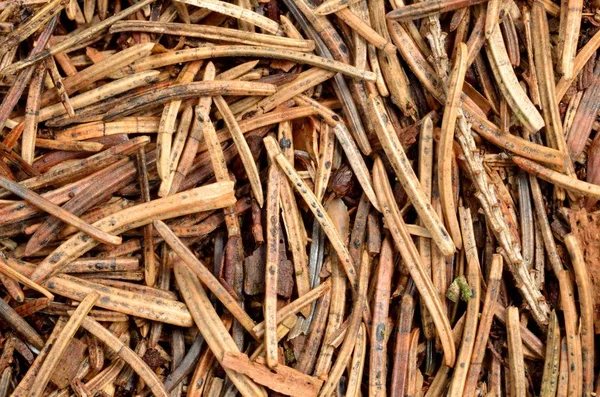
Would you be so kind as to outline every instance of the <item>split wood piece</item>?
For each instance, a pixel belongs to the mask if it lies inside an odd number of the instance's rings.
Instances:
[[[317,198],[322,203],[332,172],[332,167],[335,151],[335,136],[330,126],[322,120],[319,124],[319,153],[317,154],[318,162],[314,180],[314,191]]]
[[[308,205],[316,219],[329,239],[339,258],[341,264],[345,271],[353,291],[356,291],[357,281],[356,275],[352,260],[344,242],[335,228],[332,220],[322,205],[304,181],[282,153],[277,142],[273,137],[267,136],[263,140],[270,157],[275,160],[289,179],[293,187],[302,197]]]
[[[560,290],[560,301],[565,320],[565,337],[567,346],[568,362],[568,390],[570,395],[582,395],[583,381],[582,347],[579,329],[579,319],[575,302],[575,294],[570,273],[568,270],[562,270],[558,275],[559,286]]]
[[[74,179],[79,176],[86,175],[119,160],[124,157],[135,152],[139,147],[147,144],[151,140],[146,136],[139,136],[123,143],[112,147],[90,157],[65,164],[60,164],[54,167],[49,171],[41,175],[19,182],[20,186],[25,189],[35,189],[48,186],[62,181]],[[11,193],[7,190],[0,190],[0,197],[6,197]]]
[[[8,262],[12,260],[6,257],[3,253],[0,253],[0,272],[6,276],[14,280],[19,282],[28,287],[40,293],[48,298],[48,302],[52,301],[55,297],[48,290],[38,284],[31,281],[31,280],[8,265]]]
[[[59,14],[65,5],[63,0],[51,0],[42,7],[32,16],[7,35],[0,42],[0,59],[14,47],[18,46],[20,42],[25,40],[49,22],[54,16]]]
[[[455,251],[455,246],[450,236],[435,212],[432,210],[431,205],[416,176],[397,136],[388,114],[379,98],[372,96],[370,99],[373,113],[376,119],[375,124],[377,135],[389,160],[392,165],[396,175],[423,223],[431,234],[433,240],[438,248],[445,256],[452,255]]]
[[[326,0],[314,9],[314,14],[320,16],[325,16],[336,12],[340,10],[360,2],[360,0]]]
[[[594,343],[594,306],[593,289],[585,262],[582,250],[576,237],[571,234],[564,236],[564,241],[570,255],[573,268],[578,289],[581,323],[579,334],[581,338],[582,356],[583,368],[582,383],[583,396],[592,396],[594,391],[594,360],[595,356]]]
[[[354,348],[352,359],[349,365],[349,373],[347,391],[347,395],[356,397],[360,396],[360,389],[362,382],[363,375],[366,356],[367,344],[367,333],[365,324],[361,322]]]
[[[0,175],[0,187],[6,189],[48,213],[77,228],[86,234],[103,243],[114,245],[119,245],[122,241],[121,237],[110,234],[101,230],[94,226],[90,225],[76,216],[40,196],[36,193]]]
[[[165,190],[169,190],[171,185],[181,158],[183,154],[188,137],[190,134],[191,127],[193,124],[194,108],[191,106],[186,107],[181,116],[168,161],[167,166],[167,175],[161,182],[161,186],[159,189],[159,196],[165,196]]]
[[[40,98],[43,82],[46,72],[44,65],[40,64],[35,69],[34,76],[30,83],[26,106],[25,117],[23,124],[21,155],[24,160],[29,164],[33,164],[35,152],[37,132],[38,128],[40,103]]]
[[[123,10],[101,22],[93,24],[88,28],[75,35],[72,36],[56,45],[37,54],[31,56],[21,61],[14,63],[0,71],[0,77],[12,74],[46,58],[71,48],[78,43],[88,40],[109,27],[116,22],[123,19],[154,2],[156,0],[142,0],[134,5]]]
[[[172,140],[172,136],[175,131],[175,126],[182,100],[175,100],[165,105],[160,120],[157,139],[157,148],[158,158],[156,164],[158,174],[161,180],[165,180],[168,172],[168,163],[171,152]],[[203,61],[196,61],[185,65],[176,80],[175,84],[185,84],[193,81],[201,66]]]
[[[298,95],[293,99],[300,104],[313,107],[324,120],[332,127],[337,139],[345,153],[349,164],[356,176],[363,190],[374,207],[379,211],[379,204],[372,185],[370,174],[363,157],[360,152],[355,142],[345,124],[338,115],[330,109],[316,101],[304,95]]]
[[[103,175],[98,175],[92,183],[78,192],[66,203],[60,208],[76,216],[82,215],[87,210],[99,203],[109,198],[113,193],[134,181],[136,170],[134,164],[124,159],[106,168],[108,172]],[[61,218],[53,216],[44,221],[30,238],[25,247],[25,256],[30,256],[44,247],[54,239],[61,230]]]
[[[549,145],[554,148],[565,154],[567,159],[566,163],[567,167],[566,171],[570,175],[574,175],[573,164],[569,161],[570,155],[564,135],[558,103],[559,102],[556,98],[555,76],[552,63],[551,53],[550,36],[546,14],[542,4],[536,0],[532,6],[532,35],[533,40],[536,44],[534,47],[534,56],[540,100],[540,104],[545,123],[545,130]]]
[[[561,101],[574,79],[588,62],[591,57],[595,55],[597,50],[600,46],[600,32],[597,32],[579,51],[576,56],[574,63],[573,74],[570,79],[566,79],[564,74],[556,84],[556,97],[557,101]]]
[[[65,317],[59,317],[52,332],[48,338],[45,344],[44,343],[39,347],[40,351],[35,360],[31,365],[21,380],[15,388],[12,395],[16,397],[23,397],[28,396],[28,392],[33,386],[36,377],[39,372],[41,366],[68,321]]]
[[[261,28],[270,33],[275,34],[281,33],[281,28],[278,23],[267,17],[237,5],[217,0],[176,0],[181,2],[200,7],[238,19],[247,23]]]
[[[389,41],[389,37],[387,38],[381,35],[370,27],[369,24],[363,21],[349,8],[342,8],[335,13],[340,18],[347,24],[357,33],[376,48],[387,54],[395,54],[396,48],[394,44]]]
[[[213,99],[216,106],[221,114],[230,133],[246,171],[253,193],[254,197],[257,201],[260,207],[262,207],[264,202],[262,186],[258,170],[251,151],[240,127],[235,117],[224,98],[221,96],[215,96]]]
[[[47,69],[49,73],[54,86],[57,90],[58,95],[68,115],[72,117],[75,116],[75,112],[70,100],[69,96],[66,91],[62,82],[62,78],[59,73],[56,64],[54,57],[49,57],[46,61]],[[75,69],[73,74],[77,74]],[[55,57],[59,57],[58,53]],[[70,74],[67,70],[66,74]]]
[[[224,57],[247,57],[258,58],[279,59],[291,61],[301,64],[305,64],[340,73],[357,79],[361,79],[369,81],[376,81],[376,75],[369,71],[357,69],[351,65],[306,53],[281,49],[267,48],[251,46],[209,46],[207,47],[182,50],[176,52],[149,56],[133,65],[127,67],[128,73],[135,73],[141,71],[158,68],[169,65],[203,59],[208,59]]]
[[[540,397],[545,397],[556,396],[558,383],[560,360],[561,362],[561,334],[557,316],[555,311],[552,311],[550,317],[546,345],[546,350],[544,367],[541,385],[540,386]]]
[[[232,182],[220,182],[200,187],[175,195],[141,204],[131,207],[106,217],[94,223],[94,226],[106,232],[121,233],[150,223],[155,220],[162,220],[197,212],[206,211],[232,205],[235,201]],[[36,282],[44,281],[53,274],[60,271],[63,266],[95,247],[98,243],[90,239],[85,234],[80,232],[75,235],[62,244],[50,255],[41,262],[32,275],[31,279]]]
[[[510,378],[511,394],[515,396],[525,396],[527,388],[523,352],[523,348],[519,326],[520,325],[518,308],[511,306],[507,308],[507,322],[506,326],[507,330],[508,358],[508,363],[510,371]]]
[[[357,340],[363,312],[368,305],[366,293],[368,288],[371,262],[370,264],[370,258],[366,250],[362,252],[359,270],[359,280],[356,293],[353,300],[354,304],[353,310],[348,320],[348,327],[342,344],[337,354],[336,361],[328,375],[327,379],[320,391],[318,397],[327,397],[333,394],[338,383],[349,362]]]
[[[259,101],[257,104],[245,110],[245,113],[257,112],[260,114],[265,113],[275,108],[290,99],[330,79],[336,73],[318,68],[312,68],[303,72],[293,81],[279,87],[276,93]],[[242,114],[237,117],[239,119],[244,115]]]
[[[325,295],[331,288],[331,283],[330,279],[326,279],[323,283],[309,291],[308,293],[298,298],[276,312],[277,321],[276,325],[279,325],[285,321],[285,319],[300,312],[302,308],[307,306],[319,298]],[[254,334],[259,338],[265,335],[265,324],[264,321],[257,324],[253,329]]]
[[[72,76],[69,76],[62,80],[62,84],[64,88],[69,95],[110,75],[114,70],[118,70],[132,63],[149,55],[154,47],[155,43],[146,43],[144,44],[137,44],[116,53],[94,64]],[[58,99],[57,90],[46,90],[42,96],[42,106],[46,106]]]
[[[513,156],[512,160],[520,168],[527,172],[553,184],[564,188],[567,190],[586,196],[600,199],[600,187],[597,185],[578,180],[578,179],[560,173],[545,167],[530,160],[517,156]]]
[[[430,278],[424,271],[419,254],[407,230],[396,203],[381,159],[376,159],[373,171],[374,175],[374,182],[377,187],[378,198],[382,206],[384,218],[404,261],[419,292],[433,318],[444,352],[444,361],[450,368],[454,365],[456,354],[454,342],[450,337],[451,329],[448,318],[444,312],[439,297],[434,288]]]
[[[566,79],[570,79],[574,78],[574,62],[577,51],[577,48],[580,36],[580,27],[582,20],[583,0],[569,0],[561,3],[560,12],[560,21],[557,48],[557,57],[558,55],[557,69]]]
[[[104,144],[97,142],[66,141],[60,141],[48,139],[40,138],[35,139],[35,147],[45,149],[67,151],[82,152],[101,152],[104,148]]]
[[[42,349],[44,342],[40,335],[35,330],[32,326],[28,323],[7,303],[4,300],[0,299],[0,318],[12,329],[26,341],[38,349]]]
[[[243,31],[216,26],[178,23],[139,21],[120,21],[111,26],[110,33],[129,32],[143,32],[191,37],[201,38],[207,40],[221,42],[225,41],[237,44],[285,48],[292,50],[303,52],[313,52],[316,44],[311,40],[297,39],[286,37]]]
[[[55,140],[61,143],[64,141],[79,141],[119,134],[148,134],[157,133],[159,128],[160,118],[156,117],[124,117],[116,121],[108,122],[93,122],[81,124],[59,131],[55,132]]]
[[[526,129],[533,134],[545,126],[544,120],[528,97],[519,83],[510,62],[502,34],[500,29],[495,29],[487,40],[486,50],[492,71],[501,93],[517,118]]]
[[[192,271],[184,266],[180,263],[175,263],[174,272],[179,289],[189,309],[194,321],[217,360],[222,364],[224,356],[227,352],[240,353],[232,338],[222,323],[198,279]],[[236,373],[235,371],[225,369],[229,378],[244,397],[257,396],[266,396],[265,391],[251,379],[245,375]]]
[[[189,327],[193,325],[192,319],[184,304],[173,300],[173,296],[165,297],[158,297],[138,291],[129,292],[120,284],[104,282],[105,285],[84,280],[73,276],[61,275],[48,278],[50,279],[44,284],[47,289],[57,295],[64,296],[70,299],[81,301],[89,294],[95,292],[101,294],[96,306],[106,309],[159,322],[163,322],[183,327]],[[12,261],[7,264],[22,274],[31,278],[31,274],[35,270],[35,266],[21,262]],[[116,288],[109,285],[114,284]]]
[[[158,220],[153,223],[155,228],[165,241],[189,268],[228,310],[245,329],[256,339],[253,329],[256,325],[254,322],[237,302],[221,284],[204,263],[201,262],[193,253],[172,231],[164,222]]]
[[[278,341],[276,333],[277,323],[277,280],[279,272],[279,265],[280,255],[279,250],[281,237],[279,197],[280,185],[282,177],[281,172],[277,164],[274,163],[269,166],[268,177],[268,186],[266,198],[266,252],[265,275],[265,294],[263,307],[264,319],[264,340],[266,360],[267,366],[272,369],[278,366]]]
[[[500,294],[500,285],[502,280],[503,262],[502,256],[494,253],[488,278],[486,292],[474,344],[473,351],[464,388],[464,396],[472,396],[476,393],[477,384],[483,365],[483,361],[487,348],[487,344],[494,315],[494,308]]]
[[[408,21],[423,18],[432,15],[443,13],[460,9],[466,7],[472,6],[486,2],[487,0],[430,0],[401,7],[387,13],[386,18],[392,20],[397,20]]]
[[[456,126],[456,121],[460,107],[465,75],[467,68],[467,46],[463,43],[459,43],[457,54],[454,65],[450,73],[448,80],[446,99],[442,121],[440,137],[437,155],[438,163],[438,187],[445,220],[450,234],[457,249],[462,249],[461,229],[457,217],[452,177],[453,175],[452,169],[454,164],[454,151],[452,148],[454,140],[454,133]]]
[[[212,126],[209,115],[210,105],[212,101],[211,96],[201,96],[195,108],[195,117],[180,159],[176,168],[169,168],[167,177],[161,183],[158,194],[161,197],[176,193],[179,189],[180,185],[190,170],[195,157],[198,151],[198,147],[203,137],[203,130]],[[214,80],[216,71],[214,66],[205,68],[203,77],[203,81],[208,82]]]
[[[154,372],[139,356],[111,332],[99,323],[90,317],[83,318],[81,326],[94,336],[104,343],[108,348],[114,352],[134,370],[144,382],[146,386],[150,389],[155,396],[166,397],[170,396],[159,377]]]
[[[509,269],[516,281],[517,286],[531,310],[535,320],[544,328],[547,323],[547,318],[549,311],[548,304],[532,279],[529,270],[524,264],[519,244],[514,241],[505,216],[498,205],[498,198],[494,184],[488,182],[488,176],[483,164],[483,161],[472,136],[471,127],[464,116],[458,119],[458,140],[473,182],[477,191],[475,195],[483,208],[487,221],[489,225],[509,260]]]
[[[63,269],[64,273],[92,273],[101,272],[124,271],[134,271],[140,269],[139,259],[135,257],[126,257],[122,258],[99,259],[95,258],[84,258],[71,262]]]
[[[83,110],[75,117],[69,118],[64,116],[54,119],[51,125],[58,127],[76,122],[89,121],[112,120],[118,117],[127,116],[171,101],[187,99],[195,96],[218,95],[225,93],[232,95],[271,95],[277,90],[273,84],[239,81],[204,81],[185,84],[177,84],[131,96],[128,101],[117,100],[113,101],[114,106],[105,109],[109,100],[98,106],[91,106]]]
[[[472,360],[479,318],[479,309],[481,288],[480,287],[481,273],[478,255],[478,251],[473,230],[473,223],[470,210],[463,207],[459,207],[460,224],[463,235],[464,247],[466,263],[466,277],[472,295],[467,302],[467,309],[465,317],[465,323],[459,352],[457,358],[456,368],[453,374],[449,389],[449,395],[464,395],[469,366]]]
[[[373,311],[373,320],[371,325],[371,329],[369,365],[369,394],[373,396],[386,396],[387,368],[387,339],[391,332],[389,322],[388,324],[389,305],[391,293],[391,286],[394,268],[393,247],[393,243],[389,235],[383,242],[377,270],[375,292],[373,300],[374,304]]]
[[[83,300],[79,304],[52,345],[36,376],[31,389],[27,394],[32,397],[38,397],[42,395],[51,376],[62,355],[63,354],[88,313],[100,297],[98,293],[91,293]]]
[[[266,366],[266,362],[264,358],[258,357],[255,361],[251,361],[248,356],[242,353],[226,352],[223,357],[222,362],[223,367],[241,374],[246,375],[258,383],[274,391],[288,395],[301,397],[310,396],[316,396],[324,381],[312,376],[306,375],[290,367],[283,365],[278,365],[274,370]]]

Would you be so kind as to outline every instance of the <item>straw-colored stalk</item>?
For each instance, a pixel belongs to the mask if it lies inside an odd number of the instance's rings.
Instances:
[[[547,335],[544,369],[539,393],[540,397],[552,397],[556,396],[558,384],[559,369],[561,358],[561,334],[556,312],[552,310],[550,317]]]
[[[456,121],[460,107],[465,75],[467,68],[467,48],[465,43],[459,43],[456,59],[448,79],[446,99],[442,121],[440,139],[438,146],[438,163],[438,187],[445,220],[450,234],[457,249],[461,249],[462,245],[461,233],[456,213],[456,208],[452,178],[453,174],[452,169],[455,163],[453,146]]]
[[[517,307],[511,306],[507,308],[507,322],[506,326],[507,332],[508,358],[508,363],[510,371],[510,378],[511,394],[515,396],[525,396],[527,389],[523,352],[522,340],[521,340],[519,312]]]
[[[43,64],[39,64],[36,68],[33,78],[29,86],[29,90],[26,107],[24,123],[22,135],[21,156],[28,164],[33,164],[35,152],[37,131],[38,127],[40,103],[40,98],[45,72],[45,68]]]
[[[392,190],[381,159],[376,159],[374,167],[374,181],[377,188],[378,198],[382,206],[383,215],[387,225],[410,273],[419,292],[433,318],[444,350],[444,360],[448,366],[453,366],[456,358],[455,346],[451,337],[451,328],[447,317],[443,310],[439,297],[434,288],[430,277],[424,270],[417,250],[402,218],[393,196]]]
[[[50,350],[47,355],[36,376],[32,388],[28,391],[28,395],[32,397],[38,397],[42,395],[51,376],[62,355],[65,351],[69,344],[85,318],[100,296],[96,293],[92,293],[87,296],[78,306],[65,325],[56,339],[52,344]]]

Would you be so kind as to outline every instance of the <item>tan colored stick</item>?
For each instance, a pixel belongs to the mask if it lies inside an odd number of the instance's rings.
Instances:
[[[544,368],[540,390],[540,397],[552,397],[556,396],[558,384],[559,368],[561,357],[561,334],[560,329],[555,311],[551,311],[546,344],[546,351]]]
[[[154,226],[165,241],[189,268],[218,299],[251,335],[255,335],[253,329],[256,326],[254,322],[237,302],[221,284],[212,273],[189,249],[172,231],[164,222],[158,220],[154,222]]]
[[[77,228],[83,232],[97,240],[107,244],[115,245],[119,245],[122,241],[121,237],[110,234],[101,230],[94,226],[88,224],[80,218],[61,208],[40,196],[36,193],[0,175],[0,186],[8,190],[48,213]]]
[[[440,139],[438,147],[438,187],[440,194],[440,198],[449,232],[457,249],[461,249],[462,245],[461,234],[456,212],[456,208],[452,180],[452,170],[454,162],[454,151],[452,147],[454,140],[454,133],[456,126],[456,120],[460,106],[462,91],[465,75],[467,68],[467,48],[465,43],[459,43],[456,59],[448,79],[448,88],[442,121]]]
[[[90,317],[85,317],[81,325],[89,332],[104,343],[110,349],[116,353],[124,361],[129,364],[132,368],[140,377],[150,389],[155,396],[159,397],[169,397],[170,395],[165,389],[163,383],[158,377],[139,356],[112,333],[95,320]]]
[[[376,159],[374,167],[374,181],[382,208],[384,218],[393,237],[397,248],[401,254],[420,294],[433,318],[444,350],[444,358],[446,365],[453,367],[456,356],[455,346],[451,336],[451,328],[447,317],[443,310],[439,297],[434,288],[430,278],[424,271],[418,252],[407,230],[396,203],[393,197],[392,190],[381,159]]]
[[[148,224],[155,220],[167,219],[205,210],[209,210],[231,205],[235,200],[232,182],[222,182],[204,186],[169,197],[155,200],[134,206],[108,216],[94,223],[95,227],[106,232],[120,233],[141,226]],[[58,271],[70,261],[75,259],[84,253],[95,247],[98,243],[84,235],[81,231],[72,237],[55,250],[53,254],[40,263],[31,277],[32,281],[39,282],[45,280],[52,274]]]
[[[507,330],[508,348],[508,359],[510,374],[511,394],[514,396],[525,396],[527,388],[521,336],[520,329],[520,325],[518,308],[511,306],[507,308],[507,322],[506,326]]]
[[[88,313],[99,298],[99,294],[95,293],[91,293],[80,303],[54,342],[46,358],[41,366],[30,391],[27,393],[32,397],[38,397],[42,395],[51,376],[58,362]]]

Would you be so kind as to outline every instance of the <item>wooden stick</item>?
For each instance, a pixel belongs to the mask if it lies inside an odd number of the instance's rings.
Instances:
[[[507,308],[507,324],[508,360],[510,371],[510,375],[511,393],[516,396],[525,396],[527,388],[526,381],[521,336],[519,328],[519,315],[518,308],[511,306]]]

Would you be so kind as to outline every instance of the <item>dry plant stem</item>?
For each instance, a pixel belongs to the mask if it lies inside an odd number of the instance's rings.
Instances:
[[[235,344],[235,343],[222,323],[198,279],[188,268],[179,263],[175,263],[174,269],[176,280],[182,295],[198,328],[217,360],[221,363],[226,352],[240,353]],[[267,396],[263,389],[246,376],[227,369],[224,369],[230,380],[234,383],[238,390],[244,397],[251,396]]]
[[[195,116],[193,124],[189,133],[187,141],[183,151],[177,168],[169,170],[169,174],[166,179],[161,185],[158,195],[164,197],[169,194],[173,194],[177,192],[183,180],[187,175],[198,150],[198,147],[203,136],[202,130],[206,123],[210,123],[209,112],[210,108],[210,104],[212,100],[210,96],[202,96],[199,100],[198,104],[195,108]],[[203,81],[209,81],[214,80],[216,71],[213,64],[213,67],[206,68],[204,74]]]
[[[472,6],[486,2],[487,0],[430,0],[401,7],[393,11],[387,13],[386,18],[392,20],[408,21],[446,12],[457,10],[466,7]]]
[[[297,192],[301,195],[313,213],[316,219],[329,239],[339,258],[341,264],[345,271],[353,291],[357,285],[356,275],[353,263],[345,244],[336,230],[330,217],[327,213],[314,194],[281,152],[278,144],[273,137],[266,136],[264,139],[265,146],[270,155],[278,164],[287,176]]]
[[[53,301],[54,297],[48,290],[38,284],[33,282],[28,278],[23,275],[9,266],[8,263],[11,259],[6,257],[2,254],[0,254],[0,272],[10,278],[16,281],[20,282],[24,285],[42,294],[47,297],[49,301]]]
[[[376,117],[376,132],[386,154],[394,169],[395,173],[420,217],[420,219],[431,234],[433,240],[440,251],[446,256],[453,254],[455,251],[455,246],[447,231],[435,212],[431,208],[429,201],[418,180],[402,147],[387,113],[380,99],[372,96],[370,100],[373,112]]]
[[[162,114],[158,132],[157,143],[158,160],[157,161],[157,171],[159,176],[163,181],[166,177],[168,172],[168,163],[171,152],[172,136],[175,131],[175,125],[182,100],[176,100],[167,104],[164,108]],[[180,73],[176,81],[179,84],[184,84],[192,82],[195,76],[201,67],[203,61],[196,61],[187,65]]]
[[[314,107],[320,116],[332,127],[337,139],[345,153],[349,161],[349,165],[353,170],[363,190],[368,197],[372,205],[379,210],[379,205],[372,184],[370,174],[363,157],[360,153],[355,141],[352,137],[345,124],[340,117],[328,108],[322,105],[318,102],[304,95],[297,95],[294,100],[300,104]]]
[[[534,55],[537,79],[540,98],[540,104],[544,118],[546,129],[546,136],[551,147],[560,151],[569,159],[570,157],[562,127],[561,117],[556,96],[556,88],[554,82],[554,72],[552,64],[550,39],[550,35],[545,11],[542,4],[536,1],[532,7],[532,30],[533,40],[536,44],[534,47]],[[574,174],[573,166],[569,160],[567,160],[567,173]]]
[[[356,345],[355,343],[352,359],[350,363],[349,376],[346,396],[360,397],[360,391],[361,381],[363,377],[364,367],[366,355],[367,338],[366,333],[366,327],[364,323],[361,323],[357,336]]]
[[[59,141],[41,138],[37,138],[35,141],[35,146],[39,148],[55,150],[81,152],[79,151],[92,152],[99,152],[103,150],[105,146],[101,143],[95,142],[67,141]]]
[[[70,99],[63,85],[62,78],[59,73],[56,64],[54,57],[49,57],[46,61],[47,68],[49,72],[60,99],[68,115],[72,117],[75,115]],[[73,74],[77,74],[75,69]],[[59,53],[55,56],[58,57]]]
[[[29,164],[33,164],[36,144],[36,138],[38,126],[38,120],[40,104],[40,98],[45,71],[44,65],[40,64],[35,69],[34,76],[30,84],[26,107],[23,131],[22,134],[21,157]]]
[[[546,345],[545,361],[542,379],[539,393],[540,397],[545,397],[556,396],[558,382],[559,368],[561,357],[561,340],[560,329],[555,311],[552,311],[549,318],[549,324]]]
[[[119,121],[109,122],[97,122],[85,123],[69,128],[61,130],[56,132],[55,137],[55,141],[78,141],[107,136],[121,134],[126,134],[139,133],[143,134],[158,133],[160,118],[156,117],[123,117]]]
[[[122,241],[121,237],[115,236],[90,225],[76,216],[66,211],[40,196],[36,193],[4,177],[0,176],[0,187],[8,190],[48,213],[77,228],[88,235],[101,242],[113,245],[119,245]]]
[[[155,221],[154,226],[164,240],[181,259],[187,266],[218,299],[245,329],[254,337],[254,331],[255,323],[239,305],[237,302],[221,284],[217,278],[212,273],[193,253],[172,231],[163,221]]]
[[[508,358],[510,373],[511,394],[515,396],[525,396],[527,388],[524,363],[522,342],[521,338],[519,316],[518,308],[511,306],[507,308],[507,322],[506,326],[507,330]]]
[[[512,159],[515,164],[525,171],[542,179],[573,192],[598,199],[600,199],[600,187],[594,184],[588,183],[552,170],[522,157],[514,156]]]
[[[363,79],[369,81],[375,81],[377,76],[373,73],[368,71],[358,69],[350,65],[340,62],[309,54],[289,50],[249,46],[211,46],[199,48],[181,50],[174,53],[169,53],[150,56],[134,65],[129,66],[127,70],[131,73],[158,68],[169,65],[203,59],[209,59],[223,57],[246,57],[290,60],[297,63],[309,65],[336,72],[358,79]]]
[[[304,52],[310,52],[314,50],[315,46],[313,41],[309,40],[291,38],[258,33],[243,31],[215,26],[205,25],[197,25],[178,23],[152,22],[142,21],[121,21],[110,27],[110,32],[114,33],[132,31],[165,34],[193,37],[217,41],[228,41],[232,43],[273,47],[287,48],[293,50]]]
[[[579,332],[581,339],[583,370],[582,383],[583,396],[592,396],[594,389],[594,360],[595,356],[594,343],[594,310],[593,287],[592,287],[582,251],[576,237],[571,234],[567,234],[564,238],[565,245],[569,251],[578,289],[581,320],[581,324]]]
[[[496,190],[493,184],[488,183],[488,177],[481,157],[473,139],[470,126],[462,116],[458,121],[458,139],[467,165],[477,192],[475,195],[480,202],[490,227],[509,260],[509,269],[516,281],[516,285],[528,304],[536,321],[544,327],[547,322],[547,316],[549,312],[548,304],[533,281],[528,269],[524,264],[518,243],[514,242],[506,219],[499,206]]]
[[[575,297],[571,277],[568,270],[562,270],[558,275],[561,309],[563,310],[565,321],[565,329],[568,357],[568,385],[569,395],[576,396],[582,395],[582,390],[583,384],[582,380],[583,376],[582,349],[579,328],[579,321],[575,301]]]
[[[469,363],[471,363],[476,337],[478,322],[480,298],[480,268],[477,249],[470,210],[459,207],[460,224],[463,235],[464,246],[467,265],[466,274],[468,283],[472,294],[467,303],[467,308],[461,346],[458,354],[455,368],[449,390],[449,395],[454,395],[459,396],[464,394],[469,367]]]
[[[12,395],[16,397],[23,397],[28,396],[28,392],[32,388],[41,366],[61,332],[64,328],[67,322],[66,317],[59,317],[52,332],[44,345],[43,341],[39,348],[40,352],[19,383],[15,388]]]
[[[590,58],[596,54],[596,50],[600,47],[600,32],[597,32],[580,50],[575,58],[573,72],[571,79],[566,79],[564,75],[561,78],[556,85],[556,97],[557,101],[561,101],[571,84],[573,80],[581,71]]]
[[[454,65],[451,71],[448,79],[446,99],[442,121],[440,139],[438,146],[438,168],[438,185],[440,194],[440,198],[447,226],[455,245],[459,251],[462,247],[461,230],[457,217],[452,178],[453,174],[452,170],[454,161],[454,152],[452,148],[454,140],[454,133],[456,126],[456,120],[460,108],[461,102],[462,89],[467,68],[467,46],[463,43],[459,43],[457,54]]]
[[[318,165],[315,177],[315,185],[314,189],[317,199],[322,203],[332,171],[331,163],[333,163],[333,159],[335,147],[335,137],[331,127],[323,121],[320,124],[319,150],[318,159]]]
[[[502,279],[503,261],[502,256],[498,254],[493,254],[491,266],[487,283],[486,293],[474,343],[473,350],[466,380],[465,379],[464,396],[471,396],[475,395],[477,387],[477,383],[482,369],[491,327],[494,315],[494,309],[500,293],[500,287]]]
[[[264,202],[262,186],[257,167],[247,142],[239,125],[228,104],[222,96],[215,96],[213,99],[215,104],[222,116],[234,142],[247,174],[254,196],[261,208]]]
[[[83,321],[81,325],[91,334],[103,342],[109,349],[113,351],[135,371],[145,383],[155,396],[166,397],[170,396],[165,389],[161,380],[139,356],[112,333],[95,320],[88,316]]]
[[[391,373],[390,397],[405,396],[405,391],[407,382],[408,352],[410,345],[410,332],[412,328],[412,324],[416,305],[413,297],[414,285],[410,280],[401,299],[396,328],[395,333],[396,337],[393,355],[393,365]]]
[[[330,396],[334,391],[351,357],[352,350],[354,349],[361,321],[363,311],[367,305],[366,291],[368,286],[369,275],[370,259],[367,252],[363,250],[359,273],[359,281],[356,295],[355,295],[353,311],[348,321],[348,327],[344,341],[338,352],[336,361],[329,374],[327,380],[319,392],[320,397]]]
[[[70,99],[74,109],[79,109],[92,104],[105,100],[122,93],[138,87],[146,85],[153,81],[161,73],[157,71],[145,71],[147,72],[138,73],[104,85],[86,92]],[[63,115],[67,112],[61,102],[56,104],[48,106],[39,111],[39,121],[41,122],[49,120],[55,117]]]
[[[570,0],[561,3],[560,14],[560,21],[557,51],[559,61],[557,64],[559,72],[563,75],[565,79],[572,79],[574,77],[574,63],[579,37],[580,27],[582,18],[583,4],[583,0]]]
[[[394,267],[393,248],[393,242],[389,236],[383,241],[376,278],[377,276],[374,298],[373,317],[371,327],[369,370],[369,396],[386,396],[387,365],[387,337],[390,333],[388,320],[390,295],[391,295],[391,285]]]
[[[267,365],[271,368],[275,368],[278,364],[278,341],[276,333],[277,323],[277,280],[279,272],[280,223],[279,193],[280,189],[281,172],[276,164],[272,164],[269,168],[268,177],[267,203],[266,208],[267,226],[265,277],[265,298],[263,306],[265,330],[264,335],[264,340]]]
[[[455,361],[455,347],[451,337],[451,328],[448,319],[443,311],[441,302],[434,288],[429,275],[424,270],[417,250],[407,230],[396,203],[381,159],[375,159],[374,176],[375,186],[378,186],[378,197],[382,206],[383,213],[387,226],[392,234],[397,248],[400,252],[420,294],[433,318],[443,347],[445,363],[452,368]]]
[[[93,293],[87,296],[78,306],[56,339],[52,344],[52,346],[39,370],[31,389],[27,394],[32,397],[38,397],[42,395],[51,376],[62,355],[65,351],[86,316],[99,298],[99,294]]]
[[[519,83],[510,62],[508,55],[500,29],[495,29],[487,40],[486,50],[490,61],[490,65],[496,81],[503,96],[518,119],[525,128],[532,133],[536,132],[545,125],[544,120],[526,94]]]
[[[156,0],[142,0],[134,5],[110,17],[99,23],[92,25],[80,33],[73,36],[48,49],[29,57],[24,60],[14,63],[10,66],[0,70],[0,77],[11,74],[17,71],[25,68],[37,62],[45,59],[55,54],[62,52],[83,41],[90,39],[116,22],[127,17],[155,1]]]
[[[155,220],[160,220],[223,207],[233,204],[235,200],[232,182],[220,182],[201,187],[162,199],[153,200],[147,203],[137,205],[118,212],[95,222],[94,226],[106,232],[120,233],[141,226],[148,224]],[[50,255],[38,265],[31,278],[35,282],[46,280],[49,276],[58,271],[65,265],[99,244],[88,237],[81,231],[69,239],[60,246]]]
[[[0,318],[11,328],[26,341],[38,349],[40,349],[44,346],[44,342],[40,335],[18,314],[15,311],[10,305],[3,300],[0,300]]]
[[[176,0],[198,7],[200,7],[232,17],[261,28],[268,32],[275,34],[279,33],[281,29],[278,23],[264,16],[239,6],[222,1],[216,0]]]

